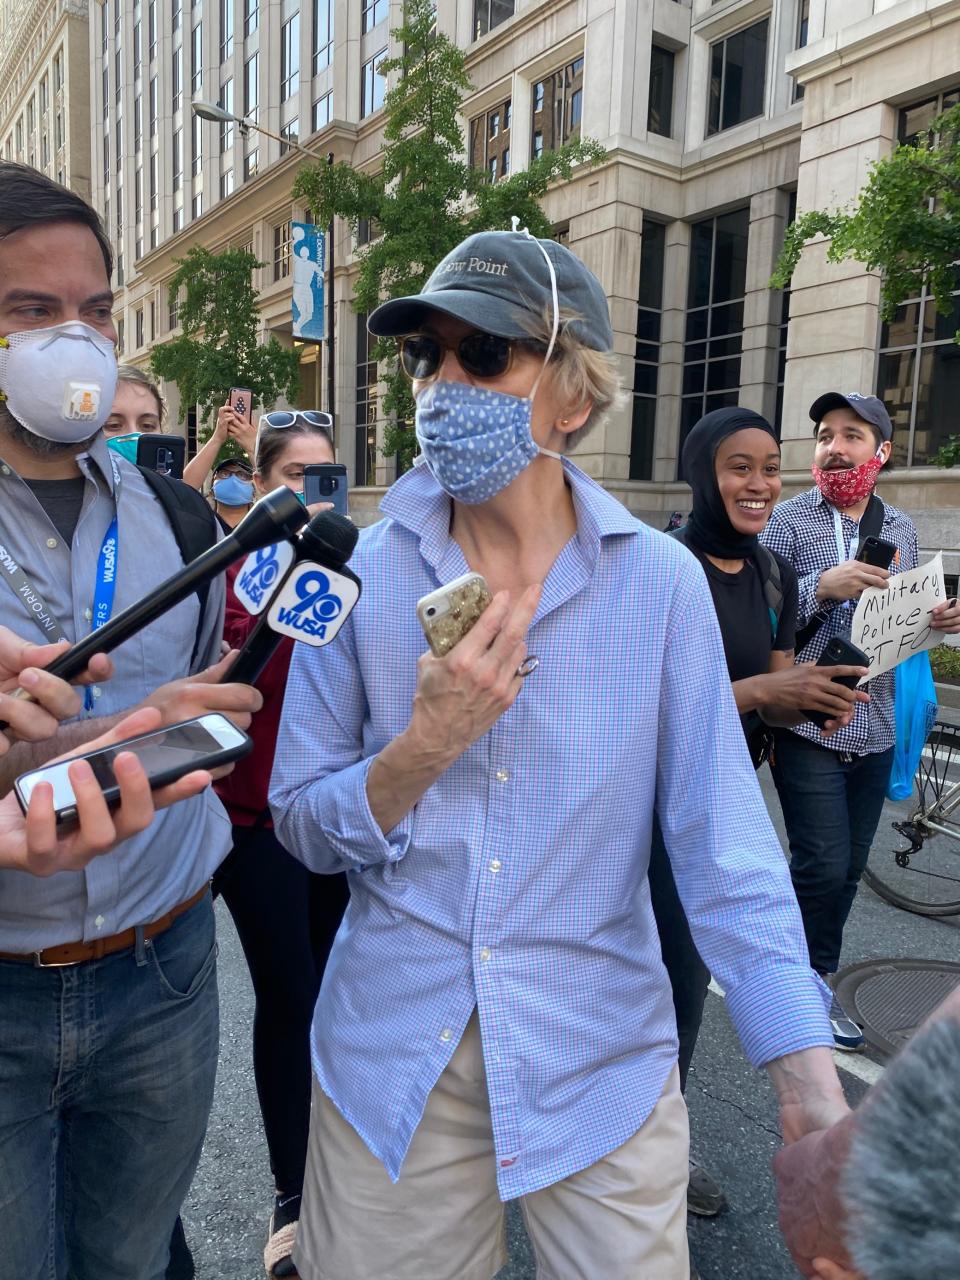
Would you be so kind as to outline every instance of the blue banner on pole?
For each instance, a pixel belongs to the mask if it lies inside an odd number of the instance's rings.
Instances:
[[[317,225],[301,222],[291,222],[293,293],[292,302],[293,336],[298,339],[319,342],[325,340],[325,295],[324,280],[325,258],[325,234]]]

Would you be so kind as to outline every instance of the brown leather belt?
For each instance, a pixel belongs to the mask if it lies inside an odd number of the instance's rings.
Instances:
[[[74,965],[132,948],[136,945],[136,927],[131,927],[119,933],[89,942],[72,942],[25,954],[0,952],[0,961],[10,961],[31,964],[37,967],[64,967]],[[193,896],[173,908],[163,916],[143,927],[143,939],[151,939],[167,930],[176,919],[200,902],[209,889],[209,885],[205,883]]]

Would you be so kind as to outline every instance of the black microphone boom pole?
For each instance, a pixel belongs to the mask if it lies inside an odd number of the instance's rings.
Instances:
[[[232,533],[171,576],[148,596],[130,606],[101,628],[92,632],[49,665],[48,671],[68,682],[80,675],[96,653],[111,651],[215,577],[241,556],[293,536],[309,518],[309,513],[287,486],[281,486],[257,502]]]
[[[359,584],[359,580],[344,567],[352,554],[358,538],[358,531],[351,521],[330,510],[315,515],[303,530],[295,545],[295,559],[271,593],[271,600],[276,598],[301,561],[310,560],[338,573],[350,576]],[[270,626],[268,605],[223,678],[221,682],[253,684],[258,679],[284,637]]]

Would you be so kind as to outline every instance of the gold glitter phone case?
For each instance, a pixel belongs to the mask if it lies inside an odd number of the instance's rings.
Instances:
[[[431,649],[437,657],[443,657],[469,632],[491,600],[490,591],[482,575],[471,572],[454,580],[422,598],[417,605],[417,615]]]

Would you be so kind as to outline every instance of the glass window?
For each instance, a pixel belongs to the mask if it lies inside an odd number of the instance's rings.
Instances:
[[[171,29],[175,32],[180,29],[182,20],[182,0],[171,0]]]
[[[314,20],[312,69],[314,75],[331,63],[333,49],[333,0],[314,0],[313,13]]]
[[[202,216],[203,210],[203,201],[202,192],[198,192],[193,196],[192,203],[192,218],[197,219]]]
[[[551,150],[579,137],[582,112],[584,59],[579,57],[566,66],[533,84],[531,132],[534,156],[541,154],[543,150]]]
[[[809,17],[810,5],[809,0],[799,0],[797,20],[796,45],[797,49],[806,47],[809,35]],[[805,86],[798,84],[794,84],[793,101],[800,101],[804,96]]]
[[[711,49],[711,62],[707,134],[711,135],[763,114],[764,104],[767,43],[769,20],[765,19],[714,44]]]
[[[156,0],[149,0],[148,9],[148,57],[152,61],[156,58],[157,52],[157,17]]]
[[[135,343],[137,349],[144,345],[145,339],[144,312],[142,307],[135,310]]]
[[[202,134],[203,122],[200,117],[193,115],[191,119],[192,145],[192,164],[191,171],[194,176],[201,174],[203,161],[202,152]]]
[[[507,19],[513,16],[515,7],[514,0],[474,0],[474,39],[478,39]]]
[[[378,413],[378,369],[372,351],[375,341],[367,330],[367,314],[356,315],[356,387],[355,470],[354,483],[359,486],[375,483],[377,454],[376,443],[376,428]]]
[[[275,226],[273,230],[273,278],[276,282],[290,275],[290,264],[292,237],[290,220]]]
[[[49,83],[48,76],[44,75],[40,81],[39,90],[39,110],[42,117],[48,111],[49,102]]]
[[[244,115],[255,123],[259,118],[259,56],[256,52],[246,62],[244,66]]]
[[[234,32],[233,0],[220,0],[220,63],[224,62],[233,55]]]
[[[386,19],[388,15],[388,0],[363,0],[362,15],[362,30],[364,34]]]
[[[142,98],[140,94],[136,94],[134,100],[134,145],[136,153],[141,150],[142,142]]]
[[[332,117],[332,92],[328,92],[314,103],[312,109],[312,132],[316,132],[327,125]]]
[[[383,48],[363,65],[361,75],[361,104],[360,115],[361,119],[380,109],[383,105],[386,86],[386,79],[379,74],[377,69],[379,65],[387,56],[387,49]]]
[[[142,55],[141,42],[142,33],[141,30],[141,23],[138,19],[134,24],[133,29],[133,45],[134,67],[134,74],[135,78],[139,76],[141,72]]]
[[[470,162],[472,167],[488,171],[493,180],[509,172],[511,104],[509,100],[498,104],[485,113],[472,119],[470,123]]]
[[[178,46],[173,50],[172,63],[172,111],[175,113],[181,109],[183,80],[183,51],[182,46]]]
[[[638,290],[638,316],[636,333],[629,479],[634,480],[651,480],[653,469],[663,293],[665,230],[663,225],[644,219],[641,240],[641,263]]]
[[[674,52],[653,44],[651,52],[651,64],[649,88],[648,121],[648,131],[669,138],[672,134],[672,114],[674,83]]]
[[[299,91],[299,62],[300,52],[299,29],[299,13],[295,13],[281,28],[281,101],[285,101]]]
[[[244,33],[247,37],[257,30],[259,13],[259,4],[258,0],[245,0],[244,17]]]
[[[247,153],[244,157],[243,166],[243,176],[245,181],[255,177],[258,170],[258,160],[259,156],[258,149],[254,148],[251,152]]]
[[[58,92],[63,88],[64,80],[64,67],[63,52],[62,49],[57,51],[54,60],[53,68],[54,80],[54,93]]]
[[[158,124],[158,81],[157,76],[153,76],[150,81],[149,88],[149,132],[151,137],[156,136]]]
[[[680,454],[686,436],[701,416],[712,409],[736,404],[739,395],[747,250],[749,230],[749,208],[744,208],[696,223],[691,227],[691,240],[682,392]]]
[[[280,135],[283,140],[280,150],[280,154],[283,155],[291,148],[283,144],[297,143],[299,136],[299,122],[298,118],[294,118],[281,128]]]
[[[223,199],[229,196],[234,191],[234,173],[232,167],[220,175],[220,198]]]
[[[182,128],[174,131],[172,139],[172,183],[174,192],[182,188],[183,169],[183,151]]]
[[[149,198],[151,211],[156,211],[158,207],[158,156],[156,152],[150,155],[149,168]]]
[[[234,111],[234,90],[233,79],[231,78],[222,84],[219,105],[232,115]],[[221,155],[233,145],[234,137],[234,125],[231,121],[220,124],[220,149]]]
[[[203,68],[202,63],[202,22],[198,22],[192,31],[192,52],[191,56],[192,76],[192,92],[195,97],[202,89]]]

